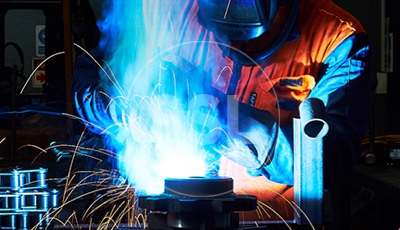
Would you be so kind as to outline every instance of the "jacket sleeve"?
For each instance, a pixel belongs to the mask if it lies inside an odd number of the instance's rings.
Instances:
[[[329,131],[325,137],[323,142],[324,148],[324,164],[327,181],[339,181],[348,177],[348,173],[357,154],[359,154],[360,142],[365,137],[368,121],[370,101],[370,95],[372,90],[371,83],[371,76],[368,38],[365,33],[360,33],[348,38],[331,53],[325,61],[323,67],[320,72],[319,80],[309,96],[311,98],[317,98],[323,101],[326,108],[327,122],[329,126]],[[327,187],[331,186],[327,183]]]
[[[320,72],[320,80],[310,94],[310,98],[318,98],[324,102],[328,118],[328,122],[331,131],[329,136],[333,135],[342,137],[343,141],[352,143],[361,140],[365,134],[368,116],[371,88],[371,77],[369,55],[369,48],[366,35],[362,33],[349,38],[334,50],[324,63],[323,67]]]

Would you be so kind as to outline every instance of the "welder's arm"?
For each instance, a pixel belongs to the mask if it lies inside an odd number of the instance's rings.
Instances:
[[[314,98],[323,104],[320,108],[325,108],[324,118],[329,128],[327,133],[323,138],[323,154],[324,176],[326,178],[324,186],[327,188],[340,184],[348,178],[352,168],[352,163],[359,150],[361,140],[363,139],[366,132],[369,110],[371,88],[371,76],[369,58],[369,44],[366,34],[358,34],[349,38],[340,44],[328,57],[324,63],[317,78],[319,80],[311,92],[307,100]],[[278,136],[274,153],[272,156],[271,163],[260,170],[268,178],[272,181],[291,185],[293,181],[293,127],[281,127],[278,130]],[[301,110],[299,115],[302,116]],[[327,182],[335,184],[327,184]]]
[[[228,103],[227,111],[219,111],[228,115],[226,122],[222,118],[221,120],[224,127],[214,149],[216,152],[245,167],[249,173],[255,176],[262,175],[273,181],[280,183],[293,184],[293,153],[289,139],[278,125],[272,114],[267,111],[259,110],[251,106],[236,102]]]
[[[121,113],[119,108],[115,103],[111,103],[112,99],[110,95],[111,89],[106,83],[102,83],[102,80],[99,74],[100,67],[98,65],[92,58],[85,54],[83,54],[77,58],[71,88],[76,111],[83,120],[83,122],[91,132],[98,134],[103,134],[105,130],[117,124],[120,119],[120,115]],[[102,53],[96,49],[91,52],[96,61],[101,64]]]
[[[347,170],[340,170],[352,161],[351,157],[355,155],[361,139],[365,133],[369,108],[370,82],[370,77],[368,57],[369,50],[368,41],[363,33],[345,40],[327,59],[320,74],[322,77],[308,98],[316,98],[322,101],[326,108],[327,122],[330,130],[324,138],[324,162],[329,161],[330,165],[324,164],[328,174],[334,173],[340,181],[338,174]],[[232,160],[248,168],[250,172],[254,172],[265,176],[272,181],[287,184],[293,184],[293,127],[277,127],[273,117],[267,112],[253,109],[253,113],[248,114],[247,118],[242,118],[238,125],[242,130],[237,135],[233,132],[228,133],[226,141],[222,138],[221,145],[217,151]],[[342,178],[349,175],[345,174]]]
[[[333,139],[340,139],[345,142],[352,142],[360,140],[364,137],[367,123],[370,102],[371,84],[371,74],[370,69],[368,40],[365,34],[359,34],[349,38],[336,48],[332,54],[327,58],[321,71],[321,79],[312,91],[309,97],[314,97],[323,101],[326,107],[327,118],[330,129],[328,136],[337,136]]]
[[[324,163],[325,171],[330,179],[339,181],[344,178],[348,177],[347,173],[351,166],[355,156],[359,153],[360,142],[365,136],[368,120],[370,101],[370,95],[372,90],[371,83],[372,81],[370,69],[368,40],[365,34],[359,34],[345,40],[341,45],[336,48],[324,63],[324,67],[320,73],[322,77],[310,94],[310,97],[314,97],[323,101],[326,107],[327,122],[329,126],[329,131],[324,139]]]
[[[272,156],[277,134],[277,125],[272,116],[269,112],[258,110],[245,104],[236,101],[227,105],[227,120],[223,122],[223,130],[217,142],[215,150],[219,153],[240,164],[250,170],[255,170],[260,168],[269,163],[269,161]]]

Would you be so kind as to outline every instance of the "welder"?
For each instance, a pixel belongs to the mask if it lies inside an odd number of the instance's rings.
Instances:
[[[329,131],[323,140],[324,188],[330,191],[333,216],[332,226],[327,225],[325,229],[347,229],[351,228],[350,215],[351,175],[353,163],[360,150],[360,141],[364,138],[367,128],[371,87],[370,63],[369,58],[370,49],[367,35],[361,23],[353,16],[329,0],[208,0],[182,1],[173,1],[172,11],[181,11],[170,20],[164,20],[158,23],[174,39],[167,45],[189,44],[180,47],[174,54],[201,70],[202,74],[211,85],[212,91],[219,100],[218,109],[221,123],[224,129],[235,130],[229,125],[236,125],[239,119],[238,133],[227,132],[228,136],[221,135],[212,145],[211,149],[245,168],[254,177],[260,176],[274,182],[293,185],[293,118],[299,117],[299,104],[309,98],[317,98],[323,102],[329,127]],[[99,86],[96,65],[86,57],[80,57],[77,61],[77,66],[73,84],[74,97],[80,116],[92,121],[100,127],[119,119],[118,114],[101,102],[108,99],[96,93]],[[238,114],[229,113],[227,103],[233,97],[237,104]],[[156,3],[152,1],[143,1],[143,7],[149,9]],[[181,64],[170,61],[179,69]]]

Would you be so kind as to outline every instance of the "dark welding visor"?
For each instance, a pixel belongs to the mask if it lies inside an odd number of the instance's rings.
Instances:
[[[261,35],[268,29],[274,18],[277,10],[278,5],[280,0],[198,0],[199,8],[198,16],[200,24],[204,27],[212,31],[220,37],[223,37],[230,40],[247,40],[255,38]]]
[[[278,51],[283,44],[289,39],[294,31],[299,8],[302,0],[198,0],[199,9],[198,14],[199,23],[205,28],[213,32],[218,39],[219,42],[233,47],[222,47],[223,52],[232,59],[246,65],[251,65],[255,62],[260,62],[266,60]],[[254,50],[248,49],[242,45],[248,43],[256,44],[257,42],[265,44]]]

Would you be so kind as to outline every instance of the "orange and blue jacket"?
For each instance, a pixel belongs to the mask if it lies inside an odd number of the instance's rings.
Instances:
[[[144,1],[143,6],[146,11],[145,18],[150,17],[147,25],[155,25],[159,28],[152,36],[158,38],[156,45],[163,51],[173,52],[202,70],[210,80],[209,85],[223,93],[229,93],[229,85],[234,85],[233,93],[238,101],[272,113],[282,128],[287,143],[292,146],[293,136],[291,127],[293,119],[299,116],[298,107],[303,100],[312,97],[322,100],[326,106],[327,120],[330,131],[324,139],[324,166],[331,175],[326,175],[327,180],[340,180],[348,175],[339,175],[342,170],[336,169],[350,166],[337,164],[344,162],[351,162],[358,152],[359,144],[366,131],[369,109],[370,86],[369,57],[369,43],[364,29],[358,20],[329,0],[302,0],[293,34],[272,57],[252,65],[236,63],[221,51],[221,47],[212,32],[205,30],[197,21],[197,8],[196,1],[179,1],[171,7],[169,12],[157,17],[148,12],[157,8],[153,1]],[[106,128],[115,123],[119,115],[108,110],[100,98],[89,99],[95,97],[99,79],[97,66],[88,57],[82,56],[77,59],[72,89],[78,114],[92,124],[92,131],[102,133],[99,127]],[[293,177],[277,176],[272,175],[270,179],[277,182],[291,184]],[[292,162],[288,162],[288,175],[292,173]]]

